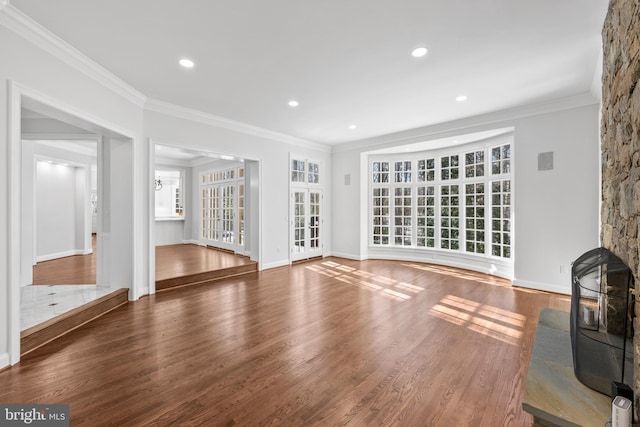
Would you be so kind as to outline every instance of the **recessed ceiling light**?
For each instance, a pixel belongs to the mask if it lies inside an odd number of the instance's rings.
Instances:
[[[358,127],[354,124],[351,124],[347,127],[352,130],[357,128]]]
[[[412,56],[417,58],[426,55],[427,51],[428,50],[424,47],[417,47],[419,48],[415,48],[411,53]]]
[[[193,68],[195,64],[194,63],[192,60],[185,58],[179,60],[179,63],[182,67],[187,68]]]
[[[299,106],[299,102],[295,100],[290,100],[288,103],[289,106],[291,107],[295,107]]]
[[[465,95],[461,95],[456,98],[456,101],[461,102],[465,101],[469,98]]]

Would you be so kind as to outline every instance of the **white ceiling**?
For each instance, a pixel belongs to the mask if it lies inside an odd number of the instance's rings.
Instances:
[[[600,31],[609,2],[602,0],[271,0],[191,0],[180,2],[165,0],[55,0],[10,0],[11,4],[151,99],[155,99],[315,142],[338,144],[519,106],[542,103],[588,92],[594,82],[601,45]],[[418,60],[409,54],[415,46],[427,46],[429,53]],[[181,57],[191,58],[197,64],[191,71],[177,66]],[[288,107],[289,99],[299,100],[299,108]],[[466,102],[454,101],[461,94],[469,96]]]

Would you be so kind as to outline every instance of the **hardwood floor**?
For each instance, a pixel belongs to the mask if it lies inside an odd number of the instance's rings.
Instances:
[[[95,255],[96,251],[94,243],[94,248],[93,253],[86,255],[76,255],[40,262],[33,266],[33,285],[39,285],[81,284],[96,284],[96,266]]]
[[[237,255],[225,251],[189,244],[181,244],[179,245],[169,245],[156,247],[156,283],[171,279],[219,270],[257,264],[246,257]]]
[[[121,307],[47,345],[33,351],[16,366],[0,373],[0,403],[69,403],[72,425],[90,426],[113,425],[148,426],[199,425],[216,426],[239,425],[488,426],[529,426],[532,418],[521,410],[521,400],[540,307],[569,310],[569,297],[514,288],[501,279],[460,270],[410,262],[384,261],[357,261],[329,258],[222,280],[211,284],[164,292]]]
[[[227,252],[191,244],[182,244],[178,245],[156,246],[156,281],[158,282],[185,276],[234,267],[244,266],[254,264],[249,258],[235,255]],[[71,256],[37,263],[33,268],[33,284],[40,285],[79,284],[96,284],[95,237],[94,235],[94,250],[92,254]]]

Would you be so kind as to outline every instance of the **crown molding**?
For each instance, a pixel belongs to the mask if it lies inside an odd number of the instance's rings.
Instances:
[[[366,151],[381,149],[396,145],[416,143],[464,132],[476,132],[472,129],[484,126],[490,126],[507,127],[512,125],[512,121],[529,117],[598,104],[598,100],[589,92],[558,99],[543,103],[531,104],[460,119],[426,126],[409,130],[341,144],[333,145],[333,153],[337,153],[357,150]]]
[[[144,106],[145,110],[175,117],[246,134],[303,147],[324,152],[331,152],[331,147],[327,145],[262,128],[241,122],[210,114],[158,100],[149,98]]]
[[[102,67],[78,50],[17,9],[6,0],[0,0],[0,24],[62,61],[118,94],[140,108],[144,106],[147,97]]]

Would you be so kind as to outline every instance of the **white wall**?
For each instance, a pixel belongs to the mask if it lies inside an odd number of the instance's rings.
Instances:
[[[31,265],[35,262],[71,255],[92,253],[90,203],[91,169],[95,162],[95,157],[65,150],[41,141],[36,142],[25,140],[22,144],[23,151],[22,174],[23,184],[22,188],[23,234],[22,244],[23,248],[22,285],[31,284]],[[71,174],[75,176],[73,185]]]
[[[38,161],[36,169],[36,253],[37,261],[41,261],[77,254],[76,239],[76,176],[77,168],[60,164]]]
[[[516,285],[545,289],[571,294],[570,264],[584,252],[599,246],[600,179],[599,108],[597,104],[592,106],[536,116],[521,120],[516,123],[516,164],[515,223]],[[537,154],[550,151],[554,153],[554,168],[550,171],[537,171]]]
[[[367,258],[367,225],[361,214],[367,205],[367,184],[361,177],[367,166],[361,159],[361,153],[376,148],[383,148],[499,128],[515,127],[513,168],[514,172],[514,263],[515,285],[570,294],[570,263],[584,252],[599,245],[599,160],[598,107],[594,100],[587,106],[581,97],[575,100],[538,107],[539,112],[523,109],[497,113],[415,130],[338,147],[333,156],[334,184],[332,188],[334,225],[332,230],[334,254],[357,259]],[[554,169],[550,171],[537,171],[538,153],[554,151]],[[343,177],[349,173],[351,179],[350,185],[346,185]]]
[[[134,280],[134,265],[132,261],[134,257],[134,243],[137,237],[134,233],[134,226],[131,214],[134,210],[132,193],[126,190],[130,188],[133,181],[134,173],[133,143],[117,138],[105,138],[105,149],[110,151],[109,168],[105,171],[109,179],[109,199],[103,203],[109,214],[111,226],[109,232],[110,257],[111,263],[109,284],[113,289],[120,288],[129,288]]]
[[[155,220],[155,246],[172,245],[185,243],[185,220]]]

